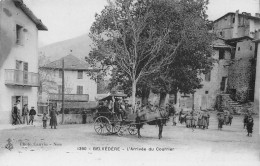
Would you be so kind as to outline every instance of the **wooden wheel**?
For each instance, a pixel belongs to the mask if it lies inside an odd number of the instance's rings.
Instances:
[[[109,131],[107,130],[107,126],[110,126],[110,122],[109,119],[103,116],[100,116],[96,118],[94,124],[94,128],[97,133],[101,135],[104,135],[108,133]]]
[[[134,126],[133,124],[129,126],[128,130],[129,134],[134,135],[138,134],[137,133],[137,130],[135,124]]]
[[[111,122],[113,123],[109,123],[111,124],[106,126],[109,133],[114,134],[118,133],[120,130],[121,129],[120,122]]]

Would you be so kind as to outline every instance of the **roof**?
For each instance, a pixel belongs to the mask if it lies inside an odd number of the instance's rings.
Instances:
[[[242,14],[238,14],[238,15],[243,17],[243,16],[248,18],[251,19],[260,21],[260,18],[258,17],[248,15]],[[235,15],[235,13],[234,12],[230,12],[226,14],[215,20],[214,23],[229,15]]]
[[[231,46],[227,44],[226,44],[224,39],[219,38],[218,40],[214,40],[212,44],[213,47],[216,48],[235,48]]]
[[[229,43],[233,43],[236,42],[234,43],[242,41],[246,39],[252,40],[254,39],[248,36],[242,36],[244,37],[235,38],[224,40]]]
[[[89,66],[85,61],[81,60],[74,56],[70,54],[71,55],[68,55],[64,57],[50,63],[45,65],[42,67],[40,68],[45,68],[58,69],[62,69],[62,62],[64,58],[64,69],[67,70],[91,70]]]
[[[41,20],[36,17],[33,13],[23,2],[23,0],[13,0],[14,3],[16,7],[20,8],[31,20],[35,23],[38,30],[46,30],[46,31],[48,30],[46,26],[43,24]]]

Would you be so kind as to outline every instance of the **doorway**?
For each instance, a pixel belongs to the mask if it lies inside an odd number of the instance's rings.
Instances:
[[[226,91],[227,77],[222,77],[222,79],[220,85],[220,91],[225,92],[226,92]]]

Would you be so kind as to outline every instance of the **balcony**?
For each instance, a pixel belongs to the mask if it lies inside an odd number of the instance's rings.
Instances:
[[[26,86],[33,87],[38,87],[39,85],[39,74],[37,73],[27,72],[19,70],[11,69],[6,69],[5,72],[5,84],[8,85]]]
[[[73,101],[84,102],[88,102],[89,100],[89,95],[87,94],[65,94],[64,97],[64,101]],[[56,94],[52,93],[51,95],[50,93],[50,97],[49,100],[56,101],[61,101],[62,99],[62,94]]]

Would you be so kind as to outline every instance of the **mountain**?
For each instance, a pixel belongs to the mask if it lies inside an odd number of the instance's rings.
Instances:
[[[40,56],[44,55],[50,61],[54,61],[59,59],[70,54],[80,59],[84,59],[85,56],[88,56],[89,52],[90,52],[91,48],[92,41],[91,40],[87,34],[81,36],[67,40],[55,43],[39,48],[39,54]]]

